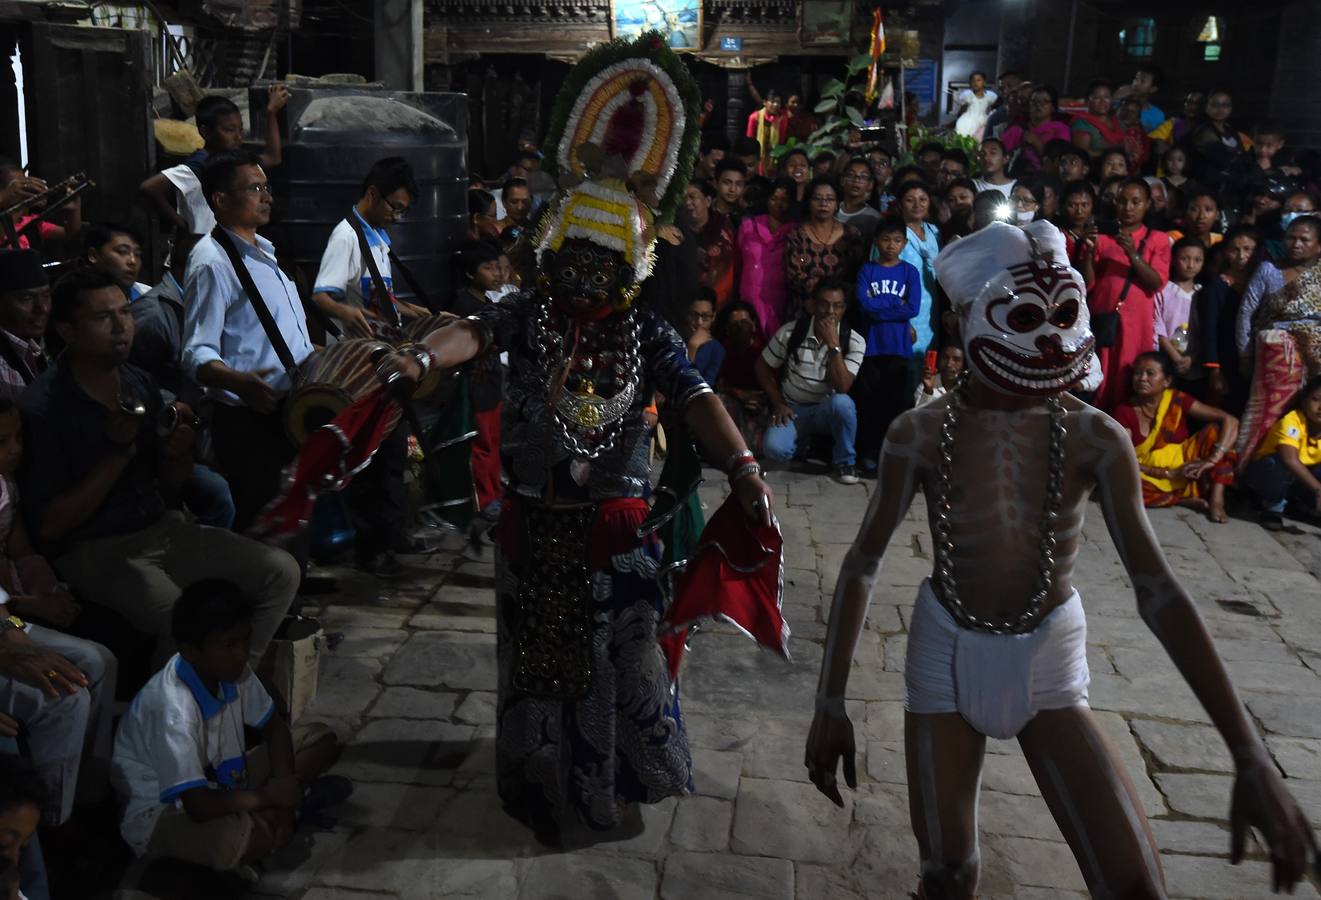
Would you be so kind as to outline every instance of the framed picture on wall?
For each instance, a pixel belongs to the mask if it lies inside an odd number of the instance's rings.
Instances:
[[[634,38],[644,31],[654,30],[664,35],[672,50],[697,52],[702,49],[702,0],[611,0],[611,27],[612,37]]]
[[[804,46],[834,46],[843,45],[848,42],[854,11],[854,0],[811,0],[800,5],[800,43]]]

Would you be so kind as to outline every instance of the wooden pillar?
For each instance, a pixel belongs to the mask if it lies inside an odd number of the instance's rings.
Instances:
[[[1314,149],[1321,146],[1321,91],[1313,72],[1316,58],[1321,49],[1321,0],[1304,0],[1287,5],[1281,15],[1274,81],[1271,94],[1270,115],[1288,134],[1290,144]]]
[[[726,131],[731,143],[745,134],[747,118],[749,114],[746,99],[748,95],[746,85],[747,70],[739,68],[727,68]]]
[[[391,89],[405,91],[422,91],[424,84],[423,53],[424,43],[423,0],[379,0],[374,4],[375,16],[374,24],[375,64],[376,79]]]

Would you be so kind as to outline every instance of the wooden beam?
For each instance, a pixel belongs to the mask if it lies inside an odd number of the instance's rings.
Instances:
[[[540,28],[520,27],[504,29],[482,25],[427,25],[424,49],[426,63],[446,63],[455,56],[524,54],[547,55],[582,55],[591,45],[609,40],[608,26],[548,26]]]

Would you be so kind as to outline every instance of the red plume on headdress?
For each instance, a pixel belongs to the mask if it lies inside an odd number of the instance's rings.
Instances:
[[[643,128],[645,124],[645,111],[640,98],[648,89],[648,79],[638,78],[629,85],[630,99],[619,106],[611,115],[607,123],[601,142],[601,146],[606,156],[619,156],[628,160],[633,159],[641,144]]]

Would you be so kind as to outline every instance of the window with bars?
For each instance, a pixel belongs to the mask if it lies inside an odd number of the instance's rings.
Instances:
[[[1153,57],[1156,38],[1156,26],[1155,19],[1150,17],[1142,17],[1129,22],[1119,32],[1119,41],[1129,56],[1141,59],[1147,59]]]

